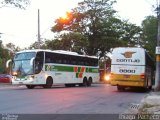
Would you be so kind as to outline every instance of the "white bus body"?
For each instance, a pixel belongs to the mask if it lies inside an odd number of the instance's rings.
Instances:
[[[78,84],[81,86],[88,86],[92,85],[90,84],[99,81],[99,75],[98,58],[96,57],[90,56],[80,55],[74,52],[71,52],[59,50],[52,51],[48,50],[37,49],[39,50],[27,50],[19,52],[16,53],[14,58],[12,62],[13,63],[12,72],[13,77],[12,84],[17,85],[17,84],[21,85],[25,85],[30,89],[35,87],[36,86],[42,86],[45,88],[49,88],[54,84],[64,84],[69,87],[74,86]]]

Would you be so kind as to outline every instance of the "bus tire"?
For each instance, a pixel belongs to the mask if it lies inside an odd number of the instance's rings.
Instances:
[[[90,77],[87,82],[87,86],[91,86],[92,82],[92,78]]]
[[[27,85],[25,86],[29,89],[32,89],[36,86],[32,85]]]
[[[87,87],[88,86],[88,82],[86,77],[84,77],[83,82],[83,86]]]
[[[46,81],[46,84],[42,86],[44,87],[42,88],[51,88],[53,84],[53,79],[50,77],[48,77]]]
[[[117,90],[120,91],[124,91],[126,89],[122,86],[117,86]]]
[[[153,85],[149,86],[149,90],[152,90],[152,86]]]

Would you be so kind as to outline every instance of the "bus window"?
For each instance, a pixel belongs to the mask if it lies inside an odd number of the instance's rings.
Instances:
[[[35,63],[35,72],[36,74],[40,72],[42,70],[43,66],[44,57],[44,53],[42,52],[38,52],[36,56]]]

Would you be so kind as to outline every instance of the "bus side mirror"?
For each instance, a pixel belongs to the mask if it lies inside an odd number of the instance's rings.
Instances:
[[[30,64],[32,67],[33,65],[33,63],[35,59],[35,57],[33,57],[32,59],[31,57]]]
[[[10,67],[9,66],[9,63],[13,60],[9,59],[6,63],[6,68]]]

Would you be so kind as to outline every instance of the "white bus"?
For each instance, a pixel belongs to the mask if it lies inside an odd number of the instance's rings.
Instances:
[[[10,64],[12,65],[12,69],[11,72],[13,77],[12,82],[12,84],[17,85],[17,84],[22,85],[26,85],[27,88],[32,89],[36,86],[42,86],[45,88],[51,88],[53,84],[65,84],[66,87],[72,87],[76,85],[77,84],[80,86],[91,86],[91,83],[100,81],[99,80],[99,75],[98,58],[93,56],[79,55],[78,53],[74,52],[70,52],[61,50],[57,50],[53,51],[49,50],[35,49],[37,50],[27,50],[21,51],[16,53],[12,62],[8,61],[7,66]]]
[[[146,49],[135,47],[121,47],[113,49],[112,55],[111,70],[111,79],[110,81],[111,85],[117,86],[118,91],[119,90],[123,90],[127,87],[136,87],[147,88],[151,88],[154,83],[154,62],[145,50]]]

